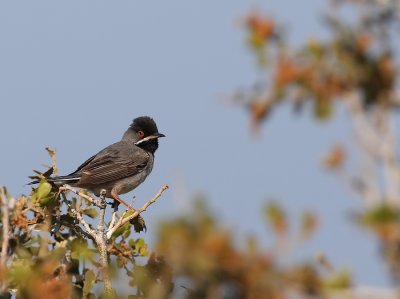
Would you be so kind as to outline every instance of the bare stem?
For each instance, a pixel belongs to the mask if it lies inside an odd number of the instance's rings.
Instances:
[[[391,122],[392,121],[390,113],[387,107],[377,107],[373,110],[374,114],[368,114],[363,107],[360,99],[357,94],[352,94],[347,97],[348,110],[351,114],[355,135],[362,154],[364,168],[361,172],[361,177],[363,185],[362,193],[359,192],[362,189],[355,189],[369,204],[379,202],[383,200],[387,200],[400,207],[400,169],[399,162],[396,156],[396,144],[394,126]],[[382,177],[382,184],[376,183],[381,181]]]
[[[95,199],[88,195],[84,193],[79,190],[77,190],[66,184],[59,188],[59,191],[65,191],[67,190],[72,192],[81,197],[86,199],[91,203],[99,207],[102,207],[102,202]]]
[[[46,149],[50,156],[52,160],[52,166],[54,175],[58,176],[59,174],[58,168],[57,165],[56,155],[56,151],[55,148],[53,151],[50,147],[46,147]]]
[[[6,264],[7,256],[9,240],[9,208],[6,200],[5,199],[5,195],[4,188],[0,186],[0,205],[2,209],[2,233],[3,237],[1,251],[0,262],[0,264],[3,268]]]
[[[68,207],[79,222],[81,224],[82,224],[88,234],[94,239],[96,238],[96,231],[92,229],[90,225],[85,221],[81,213],[79,212],[70,205],[64,193],[62,193],[63,200]]]
[[[105,298],[116,298],[116,295],[112,287],[111,280],[108,271],[109,265],[107,247],[107,241],[105,233],[105,221],[106,199],[105,201],[106,190],[102,189],[100,193],[101,204],[99,217],[99,221],[97,227],[96,238],[95,238],[97,246],[99,250],[100,256],[100,261],[102,266],[102,270],[104,286],[104,292]]]
[[[110,239],[114,232],[120,227],[132,219],[136,217],[146,210],[150,205],[154,203],[157,199],[161,197],[162,193],[167,189],[168,189],[168,185],[166,183],[158,192],[155,196],[146,202],[141,208],[137,210],[132,214],[127,217],[121,217],[117,223],[111,228],[108,230],[106,235],[107,239]]]
[[[352,124],[353,122],[353,128],[357,142],[361,151],[361,156],[363,159],[363,164],[364,168],[361,172],[361,178],[363,185],[363,189],[353,188],[353,190],[361,196],[365,200],[367,205],[370,205],[378,202],[383,198],[380,188],[376,182],[379,181],[376,176],[377,176],[375,162],[379,157],[379,151],[378,146],[380,143],[379,137],[369,122],[366,114],[362,107],[362,104],[360,98],[357,94],[352,93],[346,97],[347,101],[348,109],[351,114]],[[349,186],[353,186],[351,182]]]
[[[99,235],[100,233],[103,237],[105,230],[105,216],[106,202],[105,198],[106,192],[107,191],[103,189],[100,193],[100,197],[102,206],[100,208],[99,220],[97,228]]]
[[[115,205],[114,210],[112,214],[112,218],[110,223],[108,229],[109,230],[115,225],[117,213],[117,209],[118,209],[117,205]]]

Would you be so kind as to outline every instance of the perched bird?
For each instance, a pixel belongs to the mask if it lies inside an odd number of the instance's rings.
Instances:
[[[98,153],[87,160],[72,173],[65,176],[47,177],[46,180],[57,185],[68,184],[72,186],[84,188],[99,196],[102,189],[106,189],[106,197],[111,198],[132,210],[131,206],[118,196],[124,194],[134,189],[143,182],[152,170],[154,161],[154,154],[158,147],[158,138],[166,136],[163,134],[159,133],[155,122],[153,119],[147,116],[143,116],[134,119],[132,123],[123,136],[121,141],[115,143],[105,148]],[[30,184],[39,183],[36,180]]]

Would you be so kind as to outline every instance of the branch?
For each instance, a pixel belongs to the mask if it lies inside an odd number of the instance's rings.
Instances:
[[[94,239],[96,238],[96,231],[90,227],[90,226],[84,219],[81,213],[79,212],[70,205],[64,193],[61,193],[63,200],[68,207],[71,211],[74,216],[78,221],[78,222],[84,226],[88,234]]]
[[[9,208],[7,203],[5,199],[5,195],[4,188],[0,186],[0,205],[2,209],[2,234],[3,238],[2,243],[0,261],[0,266],[4,267],[6,263],[8,249],[9,239]]]
[[[395,205],[399,206],[400,202],[400,167],[396,155],[396,144],[394,126],[393,121],[389,112],[383,108],[377,111],[381,113],[377,114],[379,118],[376,125],[376,129],[381,137],[380,150],[381,157],[384,176],[385,178],[386,196],[385,198]]]
[[[104,293],[107,298],[116,298],[116,294],[112,286],[110,277],[108,272],[109,264],[109,258],[107,248],[107,241],[118,228],[137,216],[144,211],[159,198],[164,191],[169,187],[165,184],[155,196],[144,204],[141,209],[137,210],[131,215],[124,218],[123,214],[117,223],[114,225],[116,218],[116,209],[114,211],[110,226],[105,234],[105,212],[107,204],[105,198],[106,190],[101,190],[100,195],[100,200],[96,200],[80,191],[78,191],[68,185],[63,185],[59,190],[64,201],[79,223],[84,226],[87,232],[93,239],[96,244],[99,251],[103,277],[104,289],[103,287]],[[72,207],[68,201],[63,191],[67,191],[67,190],[72,192],[83,198],[87,199],[90,203],[94,204],[100,208],[99,221],[96,229],[91,228],[89,224],[84,220],[82,214]]]
[[[139,215],[143,212],[160,197],[165,190],[169,188],[167,184],[165,184],[158,192],[155,196],[145,203],[141,208],[137,210],[131,215],[127,217],[121,217],[117,223],[110,229],[108,231],[106,235],[107,239],[110,239],[115,231],[120,227],[131,220]]]
[[[56,151],[55,149],[53,150],[49,147],[47,147],[45,148],[47,152],[48,152],[52,160],[52,166],[54,174],[57,176],[59,175],[59,173],[57,165],[56,155]]]
[[[71,207],[71,211],[75,217],[76,217],[79,222],[80,223],[84,226],[88,234],[93,238],[95,238],[96,233],[84,219],[81,213],[77,212],[76,210]]]
[[[72,192],[79,196],[84,198],[88,200],[89,202],[98,207],[102,207],[102,202],[93,198],[90,196],[84,193],[79,190],[77,190],[66,184],[65,184],[59,188],[59,191],[65,191],[67,190]]]
[[[100,193],[101,205],[100,209],[99,220],[97,228],[98,234],[103,235],[105,230],[105,225],[104,221],[105,217],[106,201],[105,198],[106,194],[106,190],[104,189],[102,189]]]
[[[110,223],[108,229],[109,230],[115,225],[117,213],[117,210],[118,208],[116,204],[114,207],[114,210],[112,214],[112,218]]]
[[[385,107],[376,107],[373,114],[369,114],[364,110],[360,99],[358,95],[353,93],[346,97],[349,111],[351,113],[356,139],[365,158],[364,164],[365,168],[362,172],[365,187],[361,196],[366,199],[368,203],[375,203],[381,201],[382,199],[389,200],[393,203],[399,206],[400,202],[400,168],[398,160],[396,156],[396,144],[394,128],[389,110]],[[381,185],[376,183],[380,181],[381,173],[382,169],[383,181]]]
[[[107,204],[105,199],[106,193],[106,189],[101,189],[100,194],[101,204],[99,216],[99,221],[97,227],[95,242],[96,242],[100,255],[100,260],[102,267],[103,278],[104,288],[104,294],[106,298],[116,298],[116,295],[112,287],[111,280],[110,276],[108,272],[109,270],[109,266],[107,246],[107,241],[105,233],[105,212]]]
[[[351,119],[353,123],[353,128],[357,142],[362,152],[364,160],[364,165],[365,169],[361,170],[364,187],[361,192],[358,188],[353,188],[355,192],[359,194],[365,200],[368,205],[379,202],[382,198],[382,195],[376,182],[380,180],[376,176],[375,162],[379,157],[379,147],[380,142],[379,137],[370,124],[365,113],[362,106],[360,97],[356,93],[352,93],[345,97],[348,109],[351,114]]]
[[[92,235],[83,229],[78,225],[75,225],[65,221],[60,221],[60,225],[68,228],[74,231],[75,234],[79,236],[83,237],[83,236],[88,238],[94,240]]]

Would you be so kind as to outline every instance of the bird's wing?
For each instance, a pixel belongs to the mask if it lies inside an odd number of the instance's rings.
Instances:
[[[124,145],[119,142],[105,149],[84,163],[78,168],[81,175],[81,177],[78,183],[81,185],[92,184],[100,184],[110,182],[131,176],[141,172],[145,168],[149,161],[149,155],[138,147],[130,145]]]
[[[74,173],[78,172],[79,171],[87,165],[95,158],[96,158],[97,155],[94,155],[88,159],[84,162],[76,169]]]

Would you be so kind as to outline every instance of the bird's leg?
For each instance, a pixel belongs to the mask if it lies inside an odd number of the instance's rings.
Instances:
[[[121,203],[126,206],[129,210],[134,211],[135,211],[135,209],[122,199],[118,196],[119,195],[113,192],[111,192],[111,197],[116,201],[119,203]],[[115,202],[114,205],[116,204]]]

